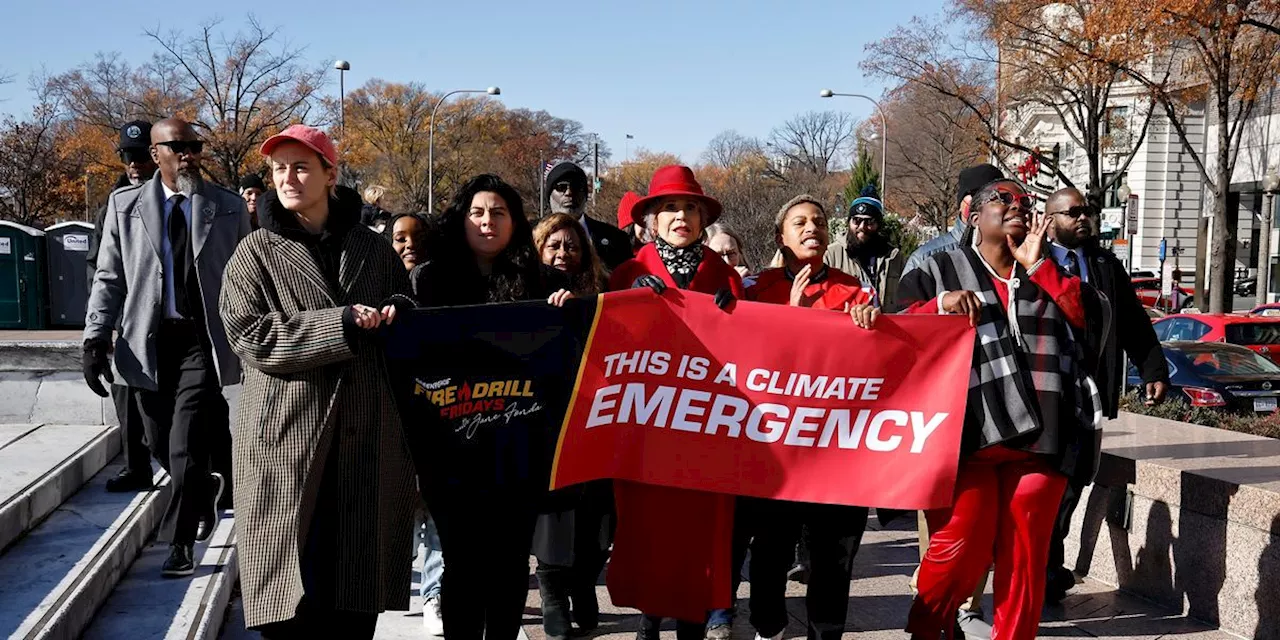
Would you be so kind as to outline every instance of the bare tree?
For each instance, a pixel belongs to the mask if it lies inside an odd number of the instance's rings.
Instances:
[[[186,36],[179,32],[164,34],[155,29],[144,32],[163,49],[155,61],[162,68],[171,67],[179,70],[179,88],[195,99],[193,112],[188,114],[194,126],[203,131],[212,165],[206,164],[214,179],[225,184],[234,184],[249,165],[261,142],[272,133],[291,123],[307,120],[316,94],[323,82],[325,69],[310,66],[302,57],[303,50],[283,42],[278,30],[266,28],[250,16],[246,30],[228,36],[219,30],[219,21],[206,22],[195,36]]]
[[[831,171],[837,154],[849,148],[856,122],[849,114],[836,111],[811,111],[792,118],[773,130],[768,138],[774,152],[783,158],[782,169],[776,172],[780,174],[790,171],[798,171],[818,176],[825,176]]]
[[[704,163],[723,168],[728,168],[736,166],[751,158],[764,156],[764,144],[757,138],[744,136],[735,130],[727,130],[718,134],[708,142],[707,147],[702,156]]]

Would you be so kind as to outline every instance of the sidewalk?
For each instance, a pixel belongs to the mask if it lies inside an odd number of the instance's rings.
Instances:
[[[56,330],[41,330],[37,331],[21,330],[0,330],[0,343],[64,342],[80,343],[84,331],[76,329],[58,329]]]
[[[897,640],[908,637],[902,630],[911,601],[907,584],[918,560],[915,531],[906,522],[890,530],[877,530],[874,516],[855,563],[845,638]],[[1229,640],[1236,637],[1160,609],[1092,580],[1078,586],[1061,606],[1046,607],[1039,637],[1105,637],[1117,640],[1160,638],[1175,635],[1181,640]],[[619,609],[611,605],[604,585],[597,588],[601,605],[601,626],[594,634],[581,637],[623,640],[634,638],[638,615],[634,610]],[[386,612],[379,618],[377,640],[425,639],[416,588],[410,612]],[[804,585],[789,583],[787,604],[792,621],[783,638],[805,638]],[[544,640],[536,583],[530,575],[530,593],[526,604],[524,635],[531,640]],[[239,640],[259,637],[243,632],[243,619],[236,605],[232,610],[221,638]],[[749,607],[741,599],[733,636],[735,640],[753,640],[754,632],[747,621]],[[674,626],[668,621],[661,636],[666,640],[675,640]],[[749,592],[749,584],[744,583],[739,595],[744,598]],[[991,598],[988,592],[985,605],[990,620]]]

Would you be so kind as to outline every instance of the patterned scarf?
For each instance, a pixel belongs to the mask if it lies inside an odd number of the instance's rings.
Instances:
[[[948,291],[973,290],[983,302],[971,375],[966,425],[966,444],[980,448],[996,444],[1056,457],[1069,475],[1077,472],[1079,463],[1096,464],[1096,460],[1081,460],[1082,441],[1100,440],[1097,388],[1079,365],[1079,343],[1056,304],[1030,280],[1030,274],[1019,265],[1006,281],[1009,291],[1009,305],[1003,309],[993,283],[994,275],[978,253],[968,246],[931,257],[904,282],[907,300],[928,300]],[[1047,260],[1036,268],[1057,268]]]
[[[692,280],[703,257],[703,246],[701,241],[687,247],[679,248],[673,246],[658,236],[654,241],[654,245],[664,265],[677,283],[681,289],[687,288]]]

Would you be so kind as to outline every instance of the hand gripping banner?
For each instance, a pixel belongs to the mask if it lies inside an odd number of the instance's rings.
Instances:
[[[939,508],[952,502],[975,333],[964,318],[950,316],[881,316],[874,330],[857,329],[846,314],[738,301],[729,312],[716,308],[710,296],[670,289],[659,297],[645,288],[599,297],[557,443],[551,473],[551,489],[607,478],[685,489],[786,500],[905,509]]]

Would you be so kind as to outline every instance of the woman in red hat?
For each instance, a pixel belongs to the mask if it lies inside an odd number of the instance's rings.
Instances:
[[[730,606],[730,551],[734,513],[734,496],[619,481],[614,484],[618,526],[609,572],[610,594],[615,605],[637,608],[646,614],[637,637],[644,640],[657,638],[662,617],[677,618],[677,636],[682,640],[701,640],[708,610]],[[744,295],[741,278],[719,255],[703,246],[704,230],[720,216],[723,207],[713,198],[706,196],[688,166],[659,167],[651,180],[649,195],[636,201],[631,210],[633,219],[643,224],[654,240],[641,248],[635,258],[618,266],[610,280],[611,290],[648,287],[661,294],[668,286],[715,295],[721,309]]]

